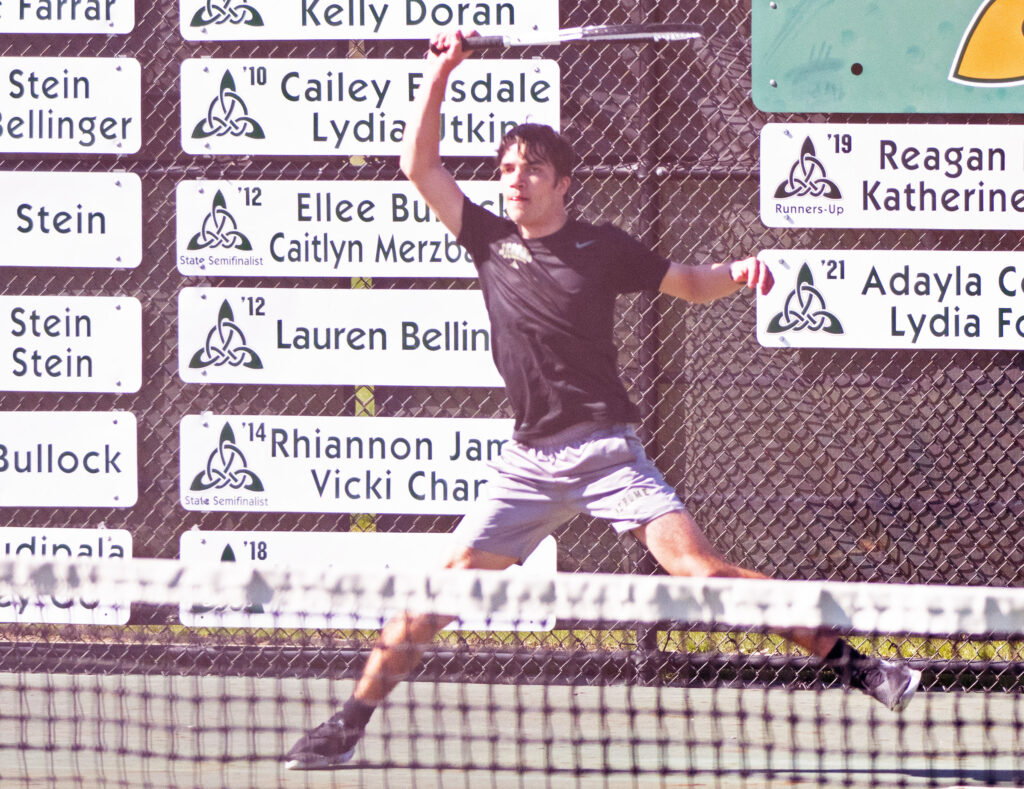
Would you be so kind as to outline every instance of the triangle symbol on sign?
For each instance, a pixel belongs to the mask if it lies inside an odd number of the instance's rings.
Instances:
[[[985,0],[966,31],[955,58],[950,76],[951,80],[968,84],[997,87],[1024,82],[1024,2],[1020,0]]]
[[[221,556],[221,562],[236,562],[236,558],[233,550],[230,544],[226,544]],[[262,604],[257,603],[249,606],[246,606],[244,610],[246,614],[261,614],[266,612]]]

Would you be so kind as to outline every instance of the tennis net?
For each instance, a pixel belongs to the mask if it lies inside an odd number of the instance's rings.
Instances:
[[[923,786],[1012,785],[1024,782],[1021,688],[1024,589],[681,579],[611,575],[450,572],[400,575],[142,559],[113,562],[0,560],[0,599],[8,613],[0,645],[0,780],[4,787],[432,787]],[[401,610],[458,614],[463,618],[428,649],[419,668],[395,690],[370,723],[349,768],[328,772],[287,772],[282,757],[298,737],[330,716],[348,699],[380,622]],[[863,652],[904,660],[924,672],[920,692],[905,712],[892,713],[774,634],[799,625],[843,632]],[[41,623],[32,614],[53,608],[78,613]]]

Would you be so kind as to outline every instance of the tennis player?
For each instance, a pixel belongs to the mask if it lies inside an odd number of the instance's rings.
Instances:
[[[614,308],[617,294],[655,289],[693,303],[711,302],[745,288],[767,294],[774,284],[771,272],[756,256],[726,264],[685,265],[665,260],[611,224],[593,225],[569,217],[565,203],[571,181],[572,153],[569,143],[548,126],[525,124],[509,132],[498,149],[498,167],[508,218],[499,218],[468,200],[439,156],[440,110],[450,74],[466,58],[461,31],[435,36],[429,76],[408,129],[400,166],[438,217],[473,257],[490,319],[493,355],[515,413],[514,438],[506,444],[482,499],[454,530],[455,550],[446,567],[500,570],[523,561],[546,536],[579,512],[606,519],[618,533],[630,532],[645,545],[668,573],[679,576],[757,578],[765,576],[730,564],[716,551],[646,454],[632,426],[640,417],[620,380],[613,337]],[[448,616],[407,614],[387,622],[348,703],[336,715],[301,738],[285,757],[290,769],[331,769],[348,763],[375,708],[418,663],[424,647],[451,621]],[[920,671],[860,654],[841,639],[809,629],[786,632],[788,638],[837,669],[845,681],[898,712],[908,703],[920,680]]]

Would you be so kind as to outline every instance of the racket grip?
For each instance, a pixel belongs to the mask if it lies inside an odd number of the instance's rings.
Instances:
[[[497,35],[495,36],[477,36],[467,37],[463,39],[463,48],[467,51],[474,51],[479,49],[503,47],[507,44],[503,36]],[[442,50],[431,44],[429,49],[432,54],[441,54]]]
[[[502,47],[506,46],[506,41],[504,36],[496,35],[491,36],[476,36],[468,37],[463,40],[463,49],[470,51],[481,49]]]

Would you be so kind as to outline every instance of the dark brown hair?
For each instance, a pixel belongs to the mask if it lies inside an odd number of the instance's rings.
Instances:
[[[547,162],[553,167],[556,177],[571,177],[574,163],[574,155],[571,143],[563,136],[547,125],[532,123],[523,123],[511,129],[502,139],[497,152],[497,162],[499,166],[504,156],[511,147],[522,145],[525,159]]]

